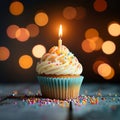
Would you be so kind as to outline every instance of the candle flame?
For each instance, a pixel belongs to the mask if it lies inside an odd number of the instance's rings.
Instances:
[[[62,25],[60,23],[59,32],[59,37],[62,37]]]

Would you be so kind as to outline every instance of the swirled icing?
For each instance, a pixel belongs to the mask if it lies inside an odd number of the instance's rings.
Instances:
[[[58,48],[57,46],[52,47],[49,51],[48,53],[44,54],[40,61],[40,62],[37,63],[36,70],[38,74],[54,75],[80,75],[82,73],[83,69],[82,65],[81,65],[76,57],[70,52],[66,46],[62,45],[61,49],[61,53],[59,55]]]

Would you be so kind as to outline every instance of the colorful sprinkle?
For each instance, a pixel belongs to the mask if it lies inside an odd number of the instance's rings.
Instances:
[[[29,98],[25,100],[22,101],[25,102],[29,105],[39,104],[37,105],[40,107],[45,105],[49,105],[53,107],[56,105],[58,105],[60,107],[64,107],[68,108],[69,106],[69,104],[70,100],[59,100],[55,99],[43,98],[36,98],[32,97],[34,98]],[[79,95],[79,97],[75,99],[71,99],[71,100],[75,106],[82,106],[87,104],[88,103],[89,103],[93,105],[94,104],[98,104],[99,102],[99,98],[98,97],[90,96],[81,95],[80,97]]]
[[[100,99],[105,100],[105,98],[103,97]]]

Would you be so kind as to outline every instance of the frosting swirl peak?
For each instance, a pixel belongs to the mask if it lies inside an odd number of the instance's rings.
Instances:
[[[74,55],[74,54],[70,52],[68,48],[66,46],[62,45],[61,49],[61,53],[59,54],[58,50],[58,46],[55,46],[50,49],[48,53],[44,54],[40,61],[40,62],[37,63],[36,70],[38,74],[54,75],[80,75],[82,73],[83,69],[82,65],[80,64],[78,60]]]

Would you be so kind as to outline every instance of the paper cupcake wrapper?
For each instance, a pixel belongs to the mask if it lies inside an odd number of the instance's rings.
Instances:
[[[42,96],[45,97],[55,99],[70,99],[75,98],[79,96],[80,88],[84,77],[83,76],[72,78],[58,78],[39,76],[37,77],[40,84],[41,92],[42,92]]]

